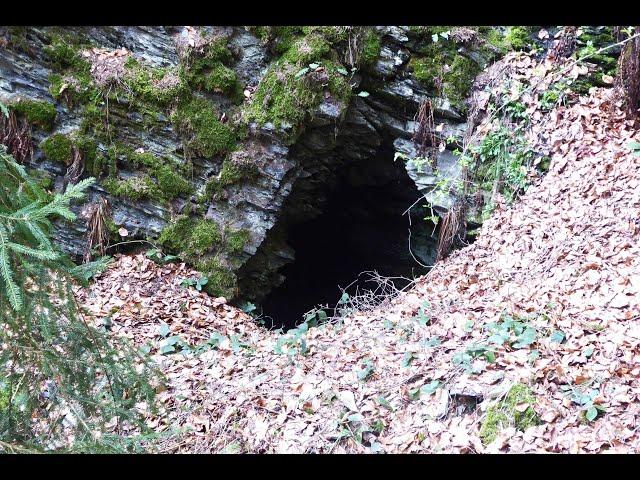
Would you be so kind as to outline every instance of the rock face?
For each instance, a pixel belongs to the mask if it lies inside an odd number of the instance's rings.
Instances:
[[[179,168],[188,165],[189,194],[182,192],[166,201],[151,197],[116,194],[103,176],[91,189],[90,201],[101,195],[108,199],[115,227],[127,229],[130,239],[157,239],[165,227],[177,216],[192,212],[214,221],[226,230],[247,232],[243,244],[232,252],[218,252],[215,257],[237,275],[239,288],[234,293],[259,299],[282,281],[280,268],[295,258],[295,252],[287,245],[287,229],[289,225],[320,213],[333,185],[348,166],[359,165],[366,171],[366,161],[383,151],[399,151],[414,157],[416,150],[411,139],[417,127],[414,117],[421,103],[435,95],[411,74],[407,63],[419,49],[409,27],[375,27],[380,39],[380,53],[372,67],[352,77],[353,90],[364,91],[369,95],[353,95],[347,105],[328,95],[319,103],[299,136],[291,144],[283,134],[288,125],[249,123],[246,134],[229,154],[203,154],[188,146],[184,134],[168,110],[155,112],[151,123],[144,110],[133,108],[134,103],[106,96],[110,139],[137,152],[150,153]],[[0,36],[7,47],[0,50],[0,98],[7,103],[28,100],[55,103],[56,117],[51,130],[32,128],[34,155],[27,163],[29,168],[42,172],[52,179],[54,190],[62,188],[67,165],[54,161],[42,152],[41,142],[55,134],[70,134],[82,128],[83,112],[52,95],[52,74],[56,72],[46,51],[57,31],[37,28],[15,29],[0,26]],[[94,27],[72,29],[65,34],[73,33],[102,52],[116,52],[124,47],[128,55],[152,68],[181,69],[181,45],[197,44],[189,27]],[[202,35],[224,36],[234,56],[232,67],[241,90],[249,96],[264,74],[273,57],[262,41],[242,27],[209,27]],[[442,175],[455,179],[461,172],[452,150],[444,150],[438,156],[439,173],[407,163],[407,172],[420,192],[429,193]],[[441,125],[442,136],[455,139],[450,145],[460,144],[466,127],[464,115],[443,98],[435,112],[435,123]],[[81,215],[73,224],[58,225],[54,235],[64,250],[79,257],[85,250],[86,219]],[[223,178],[226,160],[237,165],[250,160],[255,167],[250,181],[231,182],[213,196],[206,186],[212,179]],[[224,117],[231,118],[238,108],[215,90],[197,94],[206,98]],[[116,161],[119,182],[137,178],[141,164],[118,155]],[[108,156],[110,145],[100,136],[96,152]],[[451,198],[433,199],[443,212],[450,206]]]

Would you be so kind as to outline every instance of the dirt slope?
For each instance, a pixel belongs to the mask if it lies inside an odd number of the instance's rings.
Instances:
[[[369,312],[349,315],[341,321],[287,336],[262,330],[246,315],[216,299],[178,285],[189,272],[183,265],[160,267],[142,256],[121,258],[86,292],[78,292],[84,304],[100,317],[110,313],[114,330],[141,343],[149,342],[170,383],[159,397],[166,410],[149,422],[159,432],[181,425],[192,431],[161,442],[163,450],[198,452],[430,452],[539,451],[566,452],[639,451],[637,420],[640,410],[640,159],[627,148],[635,132],[603,89],[594,89],[571,107],[559,107],[547,114],[538,110],[536,94],[523,99],[531,119],[530,139],[552,156],[551,170],[511,208],[500,208],[484,225],[477,241],[436,266],[429,275],[418,280],[413,289]],[[206,341],[215,330],[210,348],[198,353],[159,354],[163,339],[176,334],[192,346]],[[513,74],[531,78],[552,68],[525,56],[511,55],[507,59]],[[512,404],[506,418],[492,434],[488,434],[487,417],[496,418],[496,403],[507,409],[505,399]],[[514,384],[527,392],[518,398],[507,395]],[[171,333],[161,330],[161,322],[166,322]]]

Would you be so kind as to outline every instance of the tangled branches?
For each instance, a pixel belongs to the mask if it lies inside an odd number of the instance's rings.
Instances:
[[[366,312],[371,311],[378,307],[382,304],[390,301],[397,297],[403,292],[410,288],[414,281],[404,277],[386,277],[381,275],[376,271],[365,271],[360,273],[354,281],[342,289],[342,298],[334,308],[334,313],[330,320],[339,319],[344,313],[361,312]],[[349,294],[346,292],[354,285],[356,285],[355,293]],[[397,288],[400,282],[406,284],[401,288]],[[367,288],[359,288],[363,284],[367,284]]]

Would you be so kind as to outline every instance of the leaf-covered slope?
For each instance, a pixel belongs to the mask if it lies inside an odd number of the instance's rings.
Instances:
[[[418,280],[412,290],[371,311],[347,315],[340,322],[283,334],[261,330],[247,315],[193,290],[183,290],[178,284],[188,272],[182,267],[158,267],[143,257],[122,257],[82,298],[91,311],[111,317],[116,330],[142,343],[149,341],[168,377],[168,389],[159,395],[167,410],[149,420],[156,429],[166,431],[177,425],[191,430],[179,439],[163,442],[161,449],[185,451],[318,452],[522,452],[539,451],[566,452],[636,451],[639,439],[634,426],[638,414],[640,322],[640,158],[631,152],[628,145],[636,134],[607,89],[595,89],[572,105],[543,111],[536,89],[522,97],[531,122],[528,139],[552,158],[550,170],[512,208],[499,207],[483,226],[477,241],[436,266],[429,275]],[[554,66],[523,54],[506,56],[509,75],[549,84]],[[189,345],[202,344],[211,335],[207,348],[162,356],[162,320]]]

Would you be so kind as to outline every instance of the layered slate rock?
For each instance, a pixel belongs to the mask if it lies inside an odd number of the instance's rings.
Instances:
[[[105,167],[91,191],[90,202],[103,195],[110,203],[113,242],[119,241],[117,230],[127,229],[128,239],[147,239],[155,243],[165,229],[183,217],[211,220],[218,224],[220,246],[201,250],[194,248],[189,260],[198,268],[206,258],[208,271],[224,276],[225,288],[215,292],[234,297],[244,289],[261,298],[283,280],[278,271],[296,255],[286,242],[286,225],[296,219],[313,217],[321,212],[331,184],[344,166],[367,162],[385,144],[411,156],[416,153],[412,138],[417,127],[415,116],[421,103],[437,94],[412,74],[411,58],[422,55],[424,40],[408,27],[375,27],[380,44],[378,59],[350,77],[352,93],[347,101],[327,92],[292,141],[293,125],[251,122],[242,126],[242,109],[277,56],[251,30],[240,27],[207,27],[195,32],[191,27],[80,27],[61,31],[43,28],[12,29],[4,26],[0,31],[6,45],[0,52],[0,97],[9,104],[30,99],[55,105],[56,115],[51,131],[33,127],[32,134],[35,152],[27,167],[43,173],[52,183],[52,191],[62,189],[68,165],[45,156],[40,143],[55,134],[76,136],[86,128],[87,109],[65,102],[64,91],[75,87],[53,61],[50,51],[58,37],[80,39],[83,46],[77,55],[117,56],[122,49],[125,65],[142,78],[147,74],[152,86],[170,81],[169,73],[181,76],[205,59],[205,77],[195,79],[207,88],[188,83],[173,86],[188,106],[207,101],[221,125],[233,126],[235,146],[215,154],[203,148],[193,126],[180,121],[174,107],[160,107],[154,99],[148,106],[138,98],[111,92],[103,96],[107,105],[98,105],[103,116],[107,110],[107,132],[92,130],[98,158],[117,166],[115,180]],[[464,109],[442,96],[435,111],[435,122],[440,125],[442,135],[456,140],[438,155],[438,173],[407,163],[407,172],[421,192],[431,192],[442,175],[456,180],[461,172],[452,149],[461,143],[466,127]],[[79,257],[85,252],[86,218],[80,215],[75,223],[57,226],[54,236],[65,251]],[[225,41],[221,53],[204,46],[199,54],[199,38]],[[433,199],[441,213],[451,206],[451,198]],[[182,178],[182,182],[170,176],[166,190],[162,181],[168,169]],[[196,52],[193,57],[185,57],[184,50]],[[55,73],[61,77],[60,83],[53,83]],[[295,201],[286,202],[295,189]],[[130,80],[126,88],[139,86]],[[358,96],[355,91],[365,91],[368,95]],[[220,87],[221,79],[229,82]]]

